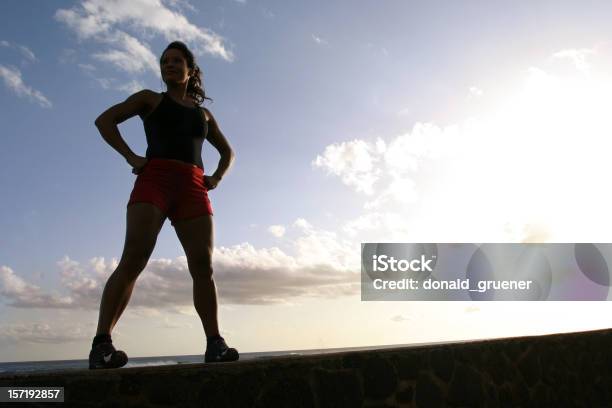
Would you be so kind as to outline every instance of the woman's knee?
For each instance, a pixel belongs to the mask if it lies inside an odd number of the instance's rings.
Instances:
[[[213,270],[212,265],[211,258],[207,256],[203,256],[198,259],[194,259],[188,260],[188,264],[189,270],[191,274],[194,279],[202,278],[211,279],[213,274]]]
[[[136,277],[143,271],[146,266],[148,262],[148,257],[138,257],[134,256],[134,257],[127,256],[122,258],[115,272],[120,276],[129,277]]]
[[[156,240],[147,241],[147,240],[142,239],[138,242],[127,242],[124,249],[119,263],[131,268],[143,268],[146,266],[155,246]]]

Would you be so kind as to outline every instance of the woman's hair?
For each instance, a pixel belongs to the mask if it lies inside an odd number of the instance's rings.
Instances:
[[[186,94],[195,99],[200,106],[206,98],[212,101],[212,99],[206,96],[202,84],[201,71],[198,65],[196,64],[194,55],[182,41],[175,41],[170,43],[162,53],[160,57],[160,67],[161,65],[163,56],[166,51],[172,48],[180,50],[187,62],[188,67],[193,70],[193,74],[189,79],[187,87]]]

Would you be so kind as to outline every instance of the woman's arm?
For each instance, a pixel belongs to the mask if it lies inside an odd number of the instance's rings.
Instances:
[[[209,118],[207,139],[218,151],[221,156],[219,162],[217,169],[212,176],[213,177],[220,181],[233,162],[235,157],[234,152],[229,143],[221,131],[212,113],[208,109],[204,108]]]
[[[152,91],[145,89],[134,94],[128,97],[124,102],[114,105],[105,111],[95,120],[95,124],[105,141],[125,158],[129,163],[129,159],[135,156],[135,154],[124,141],[119,132],[117,125],[122,122],[132,117],[145,112],[150,104]]]

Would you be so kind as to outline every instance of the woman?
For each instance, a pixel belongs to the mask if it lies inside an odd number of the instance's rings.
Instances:
[[[201,73],[192,53],[183,42],[175,41],[168,45],[160,57],[161,76],[167,87],[167,92],[156,93],[150,90],[142,90],[130,96],[123,102],[109,108],[96,119],[95,123],[104,139],[123,156],[133,168],[132,172],[138,175],[127,206],[127,232],[121,260],[106,284],[102,295],[98,325],[89,357],[89,369],[122,367],[128,360],[126,353],[113,347],[110,334],[128,302],[137,278],[146,265],[155,245],[160,230],[166,217],[170,219],[186,254],[189,270],[194,282],[193,291],[194,304],[202,322],[207,340],[204,362],[234,361],[240,358],[237,350],[227,346],[218,329],[216,288],[212,273],[213,228],[212,207],[206,191],[216,188],[233,161],[234,153],[209,110],[199,106],[207,98],[201,86]],[[143,121],[148,145],[145,158],[134,154],[121,137],[116,125],[138,114]],[[205,138],[218,150],[221,156],[217,170],[211,175],[205,175],[201,157],[201,147]]]

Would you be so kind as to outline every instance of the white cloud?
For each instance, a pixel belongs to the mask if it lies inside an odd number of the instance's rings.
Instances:
[[[92,54],[92,57],[99,60],[109,62],[113,64],[117,67],[127,72],[132,73],[144,72],[147,69],[156,74],[159,74],[159,68],[156,56],[151,51],[147,45],[140,42],[138,39],[123,32],[116,32],[108,37],[118,48]]]
[[[316,228],[301,218],[296,222],[302,229],[302,234],[294,240],[287,240],[293,248],[293,256],[276,247],[258,249],[247,243],[226,247],[219,247],[214,249],[213,268],[221,301],[225,304],[267,304],[295,302],[298,297],[321,297],[330,298],[356,294],[359,289],[359,267],[358,254],[359,248],[340,238],[334,233]],[[66,295],[45,293],[41,288],[26,281],[6,266],[0,269],[0,297],[10,306],[22,308],[49,308],[91,310],[98,310],[103,288],[108,278],[118,265],[117,259],[106,261],[100,257],[92,258],[85,266],[65,256],[57,264],[60,269],[60,279]],[[137,309],[138,313],[150,315],[162,311],[193,315],[192,280],[189,273],[186,257],[182,256],[175,259],[151,259],[139,277],[137,286],[130,301],[130,307]]]
[[[87,64],[78,64],[79,68],[88,76],[92,78],[104,89],[111,89],[118,90],[124,92],[128,94],[132,94],[136,92],[146,88],[145,84],[140,81],[133,79],[126,82],[122,82],[116,78],[112,78],[102,77],[96,76],[97,69],[93,65]]]
[[[607,175],[612,172],[612,163],[607,156],[612,125],[607,107],[612,106],[612,81],[607,74],[609,66],[592,66],[591,75],[584,77],[579,64],[570,75],[562,65],[544,68],[531,67],[520,73],[509,88],[500,79],[498,85],[505,93],[492,88],[482,95],[487,109],[449,126],[417,122],[409,132],[387,138],[378,144],[364,140],[332,143],[314,161],[315,167],[324,168],[357,192],[365,193],[362,213],[345,221],[340,231],[355,242],[577,242],[606,242],[612,225],[608,215],[612,196],[603,186],[607,185]],[[490,95],[500,95],[499,100],[492,100]]]
[[[150,69],[159,76],[157,61],[146,42],[140,40],[133,35],[128,34],[125,30],[134,30],[137,35],[150,38],[154,35],[161,35],[169,42],[179,38],[192,46],[196,54],[206,53],[232,62],[235,55],[226,47],[224,38],[205,27],[199,27],[193,24],[179,11],[169,9],[159,0],[110,1],[94,0],[82,0],[80,5],[69,9],[60,9],[55,12],[55,19],[65,24],[77,34],[80,40],[90,39],[111,45],[111,49],[96,53],[97,58],[101,58],[112,62],[122,69],[132,72],[138,72],[146,68]],[[182,2],[173,2],[172,6],[186,5]],[[122,61],[126,58],[138,59],[136,61]]]
[[[468,99],[481,97],[483,94],[484,93],[483,90],[475,86],[473,86],[469,88],[469,90]]]
[[[81,40],[90,38],[98,34],[102,34],[109,31],[112,24],[111,22],[106,20],[103,16],[95,13],[96,6],[90,2],[82,3],[83,11],[81,11],[75,8],[71,9],[61,9],[57,10],[54,17],[67,25],[74,31],[75,31]]]
[[[0,278],[2,279],[3,285],[2,289],[0,291],[3,295],[10,295],[14,293],[18,293],[25,292],[34,293],[39,291],[41,289],[37,286],[28,284],[22,279],[16,275],[14,273],[10,268],[3,266],[0,269]]]
[[[383,216],[382,214],[374,211],[375,212],[371,212],[363,214],[354,219],[345,222],[342,228],[345,233],[350,236],[353,237],[360,231],[371,229],[377,229],[381,227]]]
[[[78,64],[79,68],[80,68],[85,71],[94,71],[96,70],[95,66],[94,66],[90,64],[86,64],[80,63]]]
[[[3,80],[6,87],[10,89],[17,95],[20,97],[26,97],[43,107],[48,108],[52,107],[52,103],[39,91],[25,84],[22,79],[21,73],[18,68],[0,65],[0,76]]]
[[[175,8],[180,12],[182,13],[183,12],[183,8],[190,10],[189,11],[194,13],[198,13],[198,10],[194,7],[186,0],[165,0],[165,3],[169,6]]]
[[[140,83],[139,81],[133,80],[129,82],[124,84],[117,87],[117,89],[125,92],[129,94],[132,94],[137,92],[145,88],[144,84]]]
[[[567,49],[556,52],[553,55],[553,57],[558,58],[565,58],[571,60],[579,71],[586,73],[588,72],[591,66],[587,61],[587,57],[591,55],[596,53],[596,49],[588,49]]]
[[[420,171],[421,163],[427,159],[436,159],[451,151],[456,128],[452,126],[442,129],[428,123],[417,123],[410,133],[403,134],[391,140],[388,144],[380,138],[374,143],[361,140],[355,140],[330,145],[326,147],[323,154],[316,157],[312,164],[317,167],[326,168],[328,172],[340,177],[343,183],[354,188],[358,192],[362,192],[371,196],[376,190],[376,195],[373,200],[365,204],[365,208],[377,208],[386,202],[392,200],[405,204],[416,202],[417,198],[415,176]],[[375,189],[375,184],[385,185],[384,190]]]
[[[55,319],[51,325],[48,321],[38,322],[30,322],[3,324],[0,328],[0,339],[16,344],[30,343],[35,344],[63,344],[88,340],[92,338],[92,328],[70,322],[70,323],[59,322]],[[115,330],[115,336],[118,330]]]
[[[330,273],[333,275],[333,271],[353,271],[355,277],[358,277],[358,271],[360,271],[360,246],[342,237],[339,233],[311,227],[305,230],[305,234],[291,243],[297,252],[295,257],[299,265],[309,265],[313,270],[314,275]],[[345,275],[341,272],[337,278]]]
[[[281,225],[270,225],[272,226],[268,227],[268,232],[269,232],[274,236],[278,238],[282,237],[285,233],[285,227]]]
[[[90,261],[91,268],[95,274],[99,277],[106,277],[110,275],[115,270],[119,263],[118,259],[113,257],[109,262],[105,262],[105,257],[93,257]]]
[[[312,226],[308,221],[302,218],[297,218],[293,225],[306,232],[311,231],[313,227]]]
[[[328,45],[328,41],[324,39],[313,34],[312,33],[312,37],[314,41],[318,44]]]
[[[313,166],[327,169],[328,174],[333,174],[341,177],[343,183],[354,188],[358,191],[368,194],[372,194],[374,183],[378,180],[381,173],[380,170],[375,168],[375,163],[379,158],[371,144],[361,140],[352,140],[354,141],[344,142],[327,146],[322,155],[318,155],[311,163]]]
[[[158,327],[166,329],[192,329],[193,325],[189,323],[178,323],[174,320],[170,321],[170,320],[167,316],[165,317],[164,317],[163,321]]]
[[[66,307],[70,305],[73,300],[68,297],[55,294],[46,294],[39,286],[29,283],[14,273],[11,268],[4,266],[0,266],[0,294],[2,297],[10,300],[12,305],[16,307],[25,307],[23,308],[40,307],[44,308],[53,307]]]
[[[412,113],[412,109],[408,107],[405,107],[397,111],[397,116],[406,116]]]
[[[18,44],[13,44],[8,41],[4,40],[0,40],[0,46],[14,48],[18,49],[23,56],[30,62],[34,62],[38,60],[37,59],[34,53],[31,49],[26,46]]]
[[[28,47],[21,45],[18,46],[18,47],[23,55],[29,60],[33,62],[37,60],[36,56],[34,54]]]
[[[111,89],[113,81],[115,81],[115,79],[113,78],[102,78],[95,77],[97,78],[94,78],[100,85],[103,89]]]

